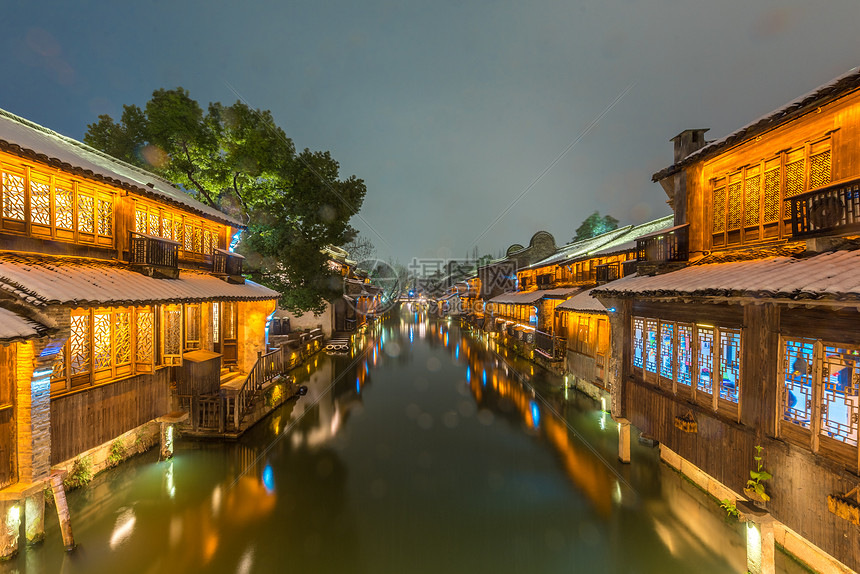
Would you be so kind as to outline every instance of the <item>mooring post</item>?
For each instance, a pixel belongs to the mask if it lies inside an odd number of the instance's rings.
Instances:
[[[45,500],[44,485],[40,489],[26,496],[24,502],[24,519],[26,540],[28,544],[34,544],[44,540],[44,520]]]
[[[618,424],[618,436],[619,440],[618,451],[618,458],[621,463],[630,463],[630,449],[631,445],[630,436],[630,423],[627,419],[621,418],[617,418],[616,421]]]
[[[53,473],[51,476],[51,485],[62,535],[64,547],[66,551],[70,551],[74,549],[75,545],[71,526],[70,517],[65,492],[62,473]]]

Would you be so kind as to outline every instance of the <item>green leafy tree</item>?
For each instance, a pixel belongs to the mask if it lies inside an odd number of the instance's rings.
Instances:
[[[183,88],[156,90],[143,108],[127,104],[118,122],[106,114],[99,117],[97,122],[88,126],[84,142],[113,156],[158,174],[188,192],[202,202],[220,209],[248,224],[237,250],[246,256],[246,271],[253,279],[282,293],[280,304],[293,312],[322,311],[326,302],[342,293],[338,278],[332,275],[321,249],[327,245],[342,245],[352,240],[357,232],[348,223],[361,207],[366,190],[363,181],[355,177],[340,179],[339,164],[326,152],[303,150],[297,154],[293,143],[276,124],[270,112],[251,108],[240,100],[229,106],[211,102],[205,111]]]
[[[619,221],[610,215],[600,216],[598,211],[596,211],[586,218],[576,230],[576,234],[571,241],[577,241],[590,238],[612,230],[617,229]]]

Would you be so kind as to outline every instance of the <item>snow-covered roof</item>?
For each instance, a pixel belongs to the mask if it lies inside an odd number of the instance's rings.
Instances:
[[[0,341],[7,343],[41,336],[48,330],[47,327],[39,323],[5,308],[0,308]]]
[[[592,289],[587,289],[573,296],[557,306],[556,309],[559,309],[584,313],[606,313],[606,309],[598,300],[591,296]]]
[[[62,258],[0,254],[0,290],[13,295],[33,305],[64,304],[68,305],[157,303],[166,302],[186,302],[216,300],[258,300],[275,299],[280,296],[278,292],[250,281],[240,284],[229,283],[208,273],[181,270],[177,279],[159,279],[146,276],[120,263],[79,258]]]
[[[526,268],[535,269],[555,264],[572,262],[578,260],[595,256],[604,256],[631,250],[636,248],[635,238],[671,227],[674,220],[674,215],[668,215],[658,219],[637,225],[630,225],[610,231],[588,239],[573,242],[561,247],[556,253]]]
[[[203,204],[159,176],[116,159],[83,143],[48,129],[4,110],[0,110],[0,148],[15,154],[20,155],[58,167],[64,170],[124,188],[139,194],[178,205],[203,217],[238,227],[246,227],[241,222],[212,207]]]
[[[685,295],[719,297],[788,298],[798,300],[860,300],[860,249],[829,252],[805,257],[772,257],[756,260],[690,266],[673,272],[652,276],[640,276],[634,274],[593,289],[593,294],[626,296],[634,295],[655,297]]]
[[[544,298],[564,298],[577,290],[570,288],[558,288],[556,289],[539,290],[523,292],[511,292],[502,294],[488,301],[488,302],[504,304],[530,304]]]
[[[720,139],[713,141],[674,164],[652,175],[652,181],[657,182],[679,171],[688,165],[704,159],[794,119],[844,95],[860,87],[860,67],[855,67],[844,74],[777,109],[760,117],[741,128]]]

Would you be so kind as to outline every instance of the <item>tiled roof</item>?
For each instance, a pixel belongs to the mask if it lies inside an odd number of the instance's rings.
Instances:
[[[203,204],[165,180],[154,174],[116,159],[87,145],[0,109],[0,148],[10,152],[55,166],[61,169],[131,190],[140,194],[179,205],[206,218],[211,219],[237,227],[246,227],[241,222],[212,207]]]
[[[0,308],[0,341],[7,343],[42,336],[45,332],[49,330],[46,326],[39,323],[5,308]]]
[[[488,301],[493,303],[512,304],[528,304],[533,303],[543,298],[563,298],[573,293],[577,289],[565,288],[556,288],[558,289],[537,290],[533,291],[504,293]]]
[[[860,87],[860,67],[855,67],[844,74],[785,105],[757,119],[723,138],[711,142],[680,161],[652,175],[652,181],[657,182],[679,171],[688,165],[719,153],[726,149],[790,121],[846,94]]]
[[[805,241],[795,241],[797,242],[782,243],[771,246],[747,248],[728,251],[721,251],[712,253],[698,260],[690,265],[702,265],[716,263],[723,263],[754,260],[772,257],[787,257],[799,255],[806,250],[806,245]]]
[[[607,232],[591,238],[574,242],[561,247],[556,253],[528,267],[528,269],[535,269],[556,264],[575,261],[596,256],[605,256],[631,250],[636,248],[635,239],[640,236],[659,231],[672,226],[674,219],[674,215],[668,215],[658,219],[637,225],[630,225]]]
[[[860,250],[842,250],[801,257],[771,257],[763,259],[716,264],[712,263],[687,267],[670,273],[652,276],[631,275],[594,289],[594,294],[607,295],[673,296],[682,295],[726,297],[787,298],[797,300],[835,300],[860,301]]]
[[[244,285],[228,283],[208,273],[182,270],[177,279],[159,279],[146,276],[120,263],[78,258],[57,258],[3,254],[0,257],[0,289],[34,305],[62,304],[73,305],[112,304],[138,304],[167,302],[221,300],[262,300],[279,298],[279,293],[248,280]]]
[[[560,309],[588,313],[606,313],[606,309],[598,300],[591,296],[592,289],[587,289],[573,296],[557,306],[556,309]]]

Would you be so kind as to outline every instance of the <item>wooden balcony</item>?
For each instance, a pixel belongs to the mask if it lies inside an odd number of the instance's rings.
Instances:
[[[564,350],[566,346],[566,342],[563,338],[551,335],[553,334],[540,331],[535,331],[534,336],[535,348],[535,352],[547,359],[552,360],[562,360],[564,357]]]
[[[129,253],[130,264],[137,266],[145,274],[151,276],[161,276],[173,278],[178,277],[178,251],[179,243],[175,241],[141,233],[130,232]]]
[[[216,248],[213,252],[212,272],[217,275],[226,276],[228,282],[237,283],[244,283],[242,276],[242,272],[244,257],[238,254]]]
[[[799,238],[829,235],[839,235],[860,232],[860,178],[811,191],[789,198],[792,230],[792,236]]]
[[[642,262],[656,263],[683,262],[688,261],[689,255],[688,240],[689,224],[684,224],[642,236],[637,238],[637,261]]]

